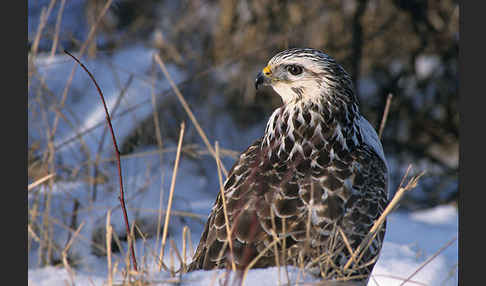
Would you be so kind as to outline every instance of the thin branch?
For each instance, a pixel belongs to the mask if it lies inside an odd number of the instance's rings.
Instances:
[[[105,140],[107,132],[105,127],[102,134],[99,143],[95,160],[93,163],[94,170],[93,175],[94,179],[92,191],[92,198],[93,202],[96,201],[97,193],[97,185],[98,187],[97,181],[99,170],[100,158],[101,160],[100,154],[104,145]],[[115,116],[116,112],[120,105],[122,98],[125,96],[126,92],[131,84],[133,79],[133,75],[130,75],[125,85],[121,90],[112,109],[112,116]]]
[[[104,98],[103,94],[93,75],[91,73],[78,59],[64,49],[64,52],[73,58],[87,73],[92,80],[96,87],[100,96],[101,100],[103,104],[106,115],[106,118],[112,137],[113,144],[115,149],[115,153],[117,158],[117,164],[119,177],[120,193],[119,199],[123,212],[124,219],[126,227],[127,236],[131,235],[130,234],[130,229],[129,224],[128,217],[125,204],[123,186],[121,167],[120,152],[117,144],[110,117]],[[134,271],[138,271],[137,263],[134,251],[133,244],[133,238],[130,242],[130,250],[132,261]]]

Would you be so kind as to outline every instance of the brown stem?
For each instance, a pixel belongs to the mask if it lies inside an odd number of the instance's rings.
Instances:
[[[378,135],[380,140],[382,139],[383,131],[385,126],[389,111],[393,95],[390,93],[389,93],[387,98],[385,107],[381,123],[379,129],[379,133]]]
[[[126,210],[124,196],[122,176],[121,167],[120,152],[118,148],[111,121],[107,107],[104,98],[103,94],[93,75],[90,72],[77,58],[67,51],[65,49],[64,52],[73,58],[87,73],[92,80],[95,85],[97,89],[103,104],[105,110],[106,118],[111,133],[117,161],[118,172],[119,176],[120,192],[119,200],[122,208],[124,219],[126,227],[127,236],[131,235],[130,234],[130,230],[127,212]],[[133,268],[136,272],[138,268],[133,246],[133,239],[129,240],[131,257],[132,259]]]

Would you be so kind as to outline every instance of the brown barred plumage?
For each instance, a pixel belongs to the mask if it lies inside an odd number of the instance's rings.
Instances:
[[[290,49],[282,52],[273,57],[257,79],[256,86],[269,85],[282,97],[284,105],[274,111],[267,124],[264,136],[256,141],[243,152],[230,171],[224,185],[224,189],[230,225],[233,252],[230,256],[221,194],[219,194],[210,214],[189,270],[230,267],[232,258],[239,270],[245,268],[256,255],[266,251],[253,267],[268,267],[276,265],[276,256],[280,259],[279,263],[306,267],[309,271],[326,279],[334,279],[343,275],[340,271],[351,256],[340,233],[344,233],[351,247],[355,250],[388,203],[387,179],[387,167],[380,142],[373,128],[360,114],[350,77],[333,59],[318,50],[310,49]],[[384,226],[361,261],[363,268],[355,267],[351,275],[366,281],[369,277],[380,251],[385,231]],[[274,240],[273,231],[279,239],[277,256],[273,247],[268,247]]]

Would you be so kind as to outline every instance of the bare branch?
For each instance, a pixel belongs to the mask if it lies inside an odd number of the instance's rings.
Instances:
[[[97,89],[103,104],[106,116],[107,123],[108,123],[111,134],[117,160],[117,164],[119,177],[120,193],[119,199],[122,209],[125,223],[126,227],[127,236],[131,235],[130,234],[130,230],[127,212],[126,209],[124,197],[123,184],[121,168],[120,152],[118,148],[111,121],[110,117],[104,98],[103,94],[93,75],[90,72],[78,59],[64,49],[64,52],[73,58],[88,74],[91,79],[95,85]],[[130,240],[130,249],[133,267],[136,272],[138,268],[133,246],[133,239]]]

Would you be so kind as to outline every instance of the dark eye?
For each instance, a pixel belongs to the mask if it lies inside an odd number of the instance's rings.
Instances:
[[[298,75],[302,73],[303,71],[302,67],[298,65],[287,65],[286,67],[287,71],[291,73],[293,75]]]

